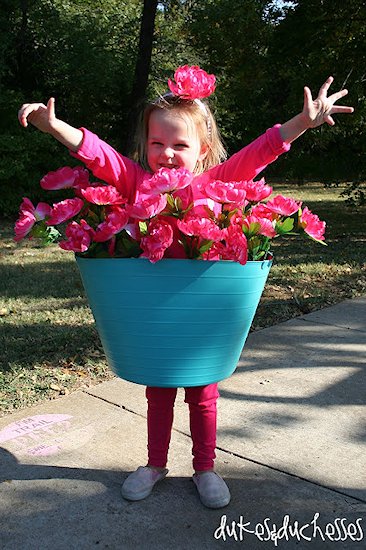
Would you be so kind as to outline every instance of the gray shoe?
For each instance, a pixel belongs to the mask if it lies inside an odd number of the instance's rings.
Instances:
[[[206,471],[208,472],[197,473],[193,475],[193,480],[197,488],[201,502],[206,507],[215,509],[224,507],[228,505],[231,498],[229,490],[224,480],[216,473],[212,471]]]
[[[168,472],[168,469],[161,471],[156,470],[152,468],[140,466],[137,470],[128,476],[124,482],[121,489],[122,495],[125,499],[133,501],[141,500],[150,495],[155,484],[159,481],[165,478]]]

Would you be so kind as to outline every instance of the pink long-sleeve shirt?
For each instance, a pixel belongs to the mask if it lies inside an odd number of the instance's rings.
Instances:
[[[137,163],[119,153],[95,134],[84,128],[80,128],[84,135],[82,143],[79,149],[76,153],[71,152],[71,155],[83,162],[92,173],[96,177],[111,185],[114,185],[129,202],[133,203],[137,192],[142,183],[151,178],[151,173],[146,171]],[[282,140],[278,124],[268,130],[248,145],[232,156],[226,161],[195,177],[192,184],[193,191],[198,190],[201,184],[215,180],[228,181],[235,181],[250,180],[254,178],[269,164],[276,160],[278,156],[290,149],[290,145]]]
[[[137,193],[142,183],[151,178],[152,174],[146,171],[137,163],[119,153],[95,134],[84,128],[80,128],[83,132],[83,140],[80,147],[76,153],[70,152],[72,156],[82,161],[95,177],[109,184],[114,185],[127,200],[131,204],[135,202]],[[200,190],[201,185],[215,180],[232,181],[252,180],[269,164],[276,160],[278,156],[290,149],[290,145],[282,140],[278,124],[268,130],[262,135],[224,162],[195,177],[191,185],[194,200],[203,199]],[[164,257],[186,257],[183,248],[175,238],[173,244],[166,252]],[[176,221],[173,217],[170,221],[175,234],[176,232]]]

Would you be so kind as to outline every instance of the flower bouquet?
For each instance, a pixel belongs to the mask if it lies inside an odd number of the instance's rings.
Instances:
[[[90,184],[88,171],[80,167],[66,167],[46,175],[40,185],[47,190],[72,188],[74,196],[53,204],[40,203],[35,207],[29,199],[24,199],[20,208],[20,216],[15,225],[15,240],[27,237],[40,239],[42,243],[57,242],[62,249],[74,252],[109,365],[121,378],[145,385],[165,387],[198,386],[216,382],[230,376],[235,369],[248,333],[272,263],[271,243],[277,238],[297,234],[324,243],[325,224],[298,201],[278,195],[270,199],[273,189],[262,180],[256,181],[198,183],[186,169],[161,169],[137,189],[133,201],[128,201],[115,187],[98,182]]]
[[[192,188],[193,176],[188,170],[162,168],[137,190],[134,202],[130,204],[114,186],[89,181],[89,172],[81,167],[64,167],[44,176],[40,183],[42,188],[48,190],[72,189],[75,196],[53,204],[41,202],[35,207],[28,198],[24,198],[20,208],[20,215],[15,224],[15,240],[19,241],[25,237],[36,238],[45,244],[57,241],[62,249],[75,252],[79,256],[90,258],[148,258],[152,264],[163,258],[173,257],[204,260],[230,260],[245,265],[247,261],[258,261],[271,258],[270,248],[272,240],[288,235],[303,235],[324,244],[325,223],[294,199],[278,195],[265,201],[272,193],[272,189],[264,180],[232,182],[215,181]]]

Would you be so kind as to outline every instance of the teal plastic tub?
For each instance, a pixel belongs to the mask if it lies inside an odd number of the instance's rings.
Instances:
[[[234,372],[258,305],[271,265],[271,261],[249,262],[243,266],[236,262],[175,259],[165,259],[153,264],[143,258],[95,259],[76,257],[86,293],[109,365],[118,376],[129,381],[149,386],[164,387],[185,387],[205,385],[225,379]]]

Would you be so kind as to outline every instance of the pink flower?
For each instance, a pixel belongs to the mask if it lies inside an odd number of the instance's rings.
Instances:
[[[81,189],[81,194],[88,202],[99,205],[115,205],[124,204],[126,200],[113,185],[102,185],[100,186],[88,187],[84,189]]]
[[[243,224],[248,230],[250,233],[263,235],[272,238],[276,236],[276,231],[273,225],[273,222],[267,218],[262,218],[253,214],[248,216],[244,219]]]
[[[51,211],[51,207],[46,203],[42,202],[38,203],[35,208],[33,204],[28,198],[23,198],[23,201],[20,206],[20,213],[30,213],[34,215],[36,222],[42,220],[49,216]]]
[[[299,210],[302,203],[298,202],[291,198],[283,197],[282,195],[278,195],[266,203],[266,207],[275,213],[286,216],[290,216]]]
[[[247,240],[245,236],[242,231],[241,227],[236,225],[231,225],[225,230],[225,243],[217,243],[217,250],[221,256],[222,260],[229,260],[238,262],[243,265],[247,264],[248,257],[248,253]]]
[[[142,184],[140,188],[141,192],[153,195],[157,195],[163,193],[168,193],[177,190],[183,189],[190,185],[193,179],[193,174],[185,168],[181,168],[177,169],[173,168],[171,169],[163,167],[156,172],[152,178]]]
[[[212,219],[207,218],[195,216],[191,216],[184,220],[178,220],[177,225],[181,232],[189,236],[197,236],[203,239],[207,240],[218,241],[222,239],[222,232]]]
[[[234,203],[238,205],[244,204],[246,193],[245,189],[241,188],[241,182],[230,182],[214,181],[208,183],[204,185],[204,191],[209,197],[215,201],[223,204],[230,203]]]
[[[264,204],[257,204],[251,208],[251,214],[261,218],[266,218],[270,220],[273,220],[275,216],[273,212]]]
[[[140,245],[143,251],[140,257],[146,257],[153,263],[154,263],[162,259],[166,250],[173,242],[173,230],[169,223],[163,220],[154,219],[149,225],[148,230],[148,234],[141,239]]]
[[[15,235],[14,240],[17,242],[23,239],[32,229],[36,221],[35,217],[28,212],[24,212],[26,213],[20,215],[20,216],[16,222],[14,228]]]
[[[210,74],[196,66],[190,66],[186,65],[179,68],[175,71],[174,77],[175,83],[170,78],[168,81],[169,88],[174,95],[187,100],[201,99],[209,96],[214,92],[216,79],[214,75]]]
[[[94,231],[87,223],[86,221],[82,219],[79,224],[74,221],[72,222],[66,227],[65,234],[68,240],[60,241],[59,245],[62,249],[77,252],[86,252],[90,245]]]
[[[262,178],[261,180],[257,181],[250,180],[250,181],[243,182],[243,187],[246,192],[246,199],[251,202],[258,202],[270,196],[273,190],[272,187],[265,184],[265,180]]]
[[[324,235],[325,231],[326,223],[320,220],[318,216],[313,214],[306,206],[302,211],[299,221],[300,225],[309,236],[316,240],[322,241],[325,239]]]
[[[70,199],[67,199],[53,205],[53,206],[50,218],[46,221],[47,225],[56,225],[68,220],[78,214],[81,210],[84,204],[83,200],[79,198],[74,198]]]
[[[71,187],[76,188],[82,188],[88,186],[89,176],[89,172],[82,167],[78,167],[73,168],[69,167],[64,167],[56,171],[47,173],[41,180],[40,184],[43,189],[50,190],[57,190]]]
[[[126,205],[126,209],[129,215],[133,218],[143,220],[151,218],[157,215],[163,211],[166,206],[167,200],[165,195],[159,195],[155,196],[152,196],[145,199],[140,199],[132,205]]]
[[[21,203],[19,213],[19,217],[15,224],[14,230],[15,234],[14,240],[17,242],[24,238],[32,229],[35,223],[44,219],[51,214],[51,207],[47,204],[42,202],[38,203],[37,207],[34,207],[33,203],[27,198],[23,198],[23,202]]]
[[[124,208],[117,206],[111,208],[110,212],[106,216],[106,220],[97,226],[93,239],[96,242],[104,242],[112,238],[116,234],[120,232],[127,224],[129,217],[128,213]]]

